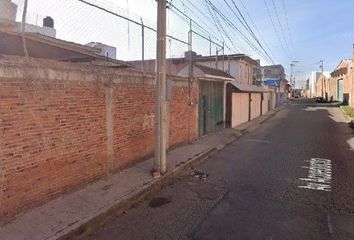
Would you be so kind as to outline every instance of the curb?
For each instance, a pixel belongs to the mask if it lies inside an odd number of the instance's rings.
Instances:
[[[231,144],[236,141],[249,132],[250,129],[255,129],[281,111],[284,108],[280,107],[275,109],[260,121],[245,128],[240,131],[240,135],[236,136],[231,140],[226,143],[219,148],[213,147],[205,151],[200,153],[193,158],[179,165],[171,172],[169,172],[160,178],[153,180],[141,189],[131,192],[127,198],[121,201],[112,203],[99,209],[95,214],[87,217],[87,218],[77,222],[58,232],[46,240],[67,240],[71,239],[80,240],[85,239],[92,233],[117,217],[123,215],[128,210],[137,206],[138,204],[147,199],[152,195],[173,182],[177,178],[183,175],[192,168],[196,166],[208,158],[215,153],[220,151]]]
[[[124,201],[116,202],[102,208],[94,215],[75,223],[69,227],[57,233],[47,240],[54,240],[58,239],[63,240],[76,239],[78,240],[85,239],[93,232],[107,223],[111,220],[123,214],[128,210],[137,206],[141,202],[171,183],[177,178],[183,175],[192,168],[208,158],[210,156],[217,152],[216,146],[199,154],[190,160],[176,167],[174,171],[167,174],[158,179],[153,180],[147,185],[141,189],[135,192],[131,192],[129,196]]]
[[[280,111],[284,108],[279,108],[275,110],[268,115],[266,115],[266,117],[260,121],[260,124],[262,124],[274,116]]]

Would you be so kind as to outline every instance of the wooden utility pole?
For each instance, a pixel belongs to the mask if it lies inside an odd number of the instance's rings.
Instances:
[[[192,25],[192,21],[190,18],[190,29],[188,33],[188,50],[189,54],[188,58],[189,62],[189,71],[188,82],[189,100],[189,104],[191,104],[191,86],[193,74],[193,63],[192,48],[193,36]]]
[[[145,45],[145,28],[144,23],[142,18],[140,18],[141,20],[142,32],[141,30],[142,38],[142,69],[144,76],[145,74],[145,49],[144,51]]]
[[[24,54],[27,58],[29,56],[27,48],[26,37],[25,39],[26,25],[26,18],[27,14],[28,0],[25,0],[24,3],[22,18],[21,27],[21,33],[23,48]]]
[[[291,95],[292,95],[292,98],[296,97],[295,96],[295,85],[293,81],[293,67],[296,65],[293,63],[290,64],[291,70],[290,83],[292,86],[293,87]]]
[[[324,65],[323,67],[324,61],[322,60],[320,60],[321,65],[320,65],[322,78],[321,83],[322,86],[321,91],[321,96],[324,97],[324,78],[323,73],[324,69],[323,71]]]
[[[156,59],[156,100],[155,123],[155,159],[154,174],[158,176],[166,172],[166,145],[167,141],[166,112],[166,0],[157,0],[158,5],[157,14],[157,36]]]

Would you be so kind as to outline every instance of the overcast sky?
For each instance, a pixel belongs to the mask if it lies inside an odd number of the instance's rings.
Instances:
[[[312,70],[319,70],[320,60],[324,60],[324,67],[326,71],[332,71],[338,64],[341,59],[351,58],[354,39],[354,1],[348,0],[248,0],[234,0],[251,28],[265,49],[276,63],[282,64],[287,70],[287,74],[290,75],[289,65],[292,60],[300,61],[294,70],[298,86],[302,85]],[[85,43],[92,41],[103,42],[117,47],[117,57],[124,60],[141,58],[141,27],[121,20],[111,15],[86,5],[77,0],[29,0],[29,12],[28,21],[40,24],[42,18],[50,14],[54,19],[58,37],[70,41]],[[194,25],[194,29],[206,36],[212,34],[211,38],[216,41],[224,39],[230,50],[226,50],[226,53],[232,53],[239,52],[247,54],[254,58],[260,58],[262,66],[271,63],[246,43],[242,36],[219,17],[222,27],[217,27],[217,19],[212,17],[213,11],[208,10],[207,0],[172,0],[173,4],[183,12],[195,19],[197,23],[207,29],[208,33]],[[99,4],[138,21],[142,18],[145,24],[156,27],[156,0],[88,0]],[[253,44],[258,45],[246,31],[234,14],[237,10],[233,6],[232,0],[226,0],[229,6],[222,0],[209,0],[212,4],[238,28]],[[168,33],[182,40],[187,41],[188,23],[169,10],[168,17]],[[182,56],[189,46],[171,39],[168,43],[168,56]],[[154,58],[155,48],[155,36],[153,32],[146,30],[145,49],[147,58]],[[196,36],[193,39],[193,50],[204,55],[209,54],[209,42]],[[23,0],[12,0],[19,4],[19,11]],[[212,51],[215,55],[216,45],[212,45]],[[225,33],[220,28],[225,28]]]

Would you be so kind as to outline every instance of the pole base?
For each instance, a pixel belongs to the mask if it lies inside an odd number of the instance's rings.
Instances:
[[[152,172],[153,179],[154,178],[160,178],[161,176],[161,172],[159,171],[156,171]]]

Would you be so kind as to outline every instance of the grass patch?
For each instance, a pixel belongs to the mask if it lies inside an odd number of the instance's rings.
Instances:
[[[351,107],[347,105],[348,106],[341,106],[341,107],[343,110],[349,117],[354,118],[354,108]]]

